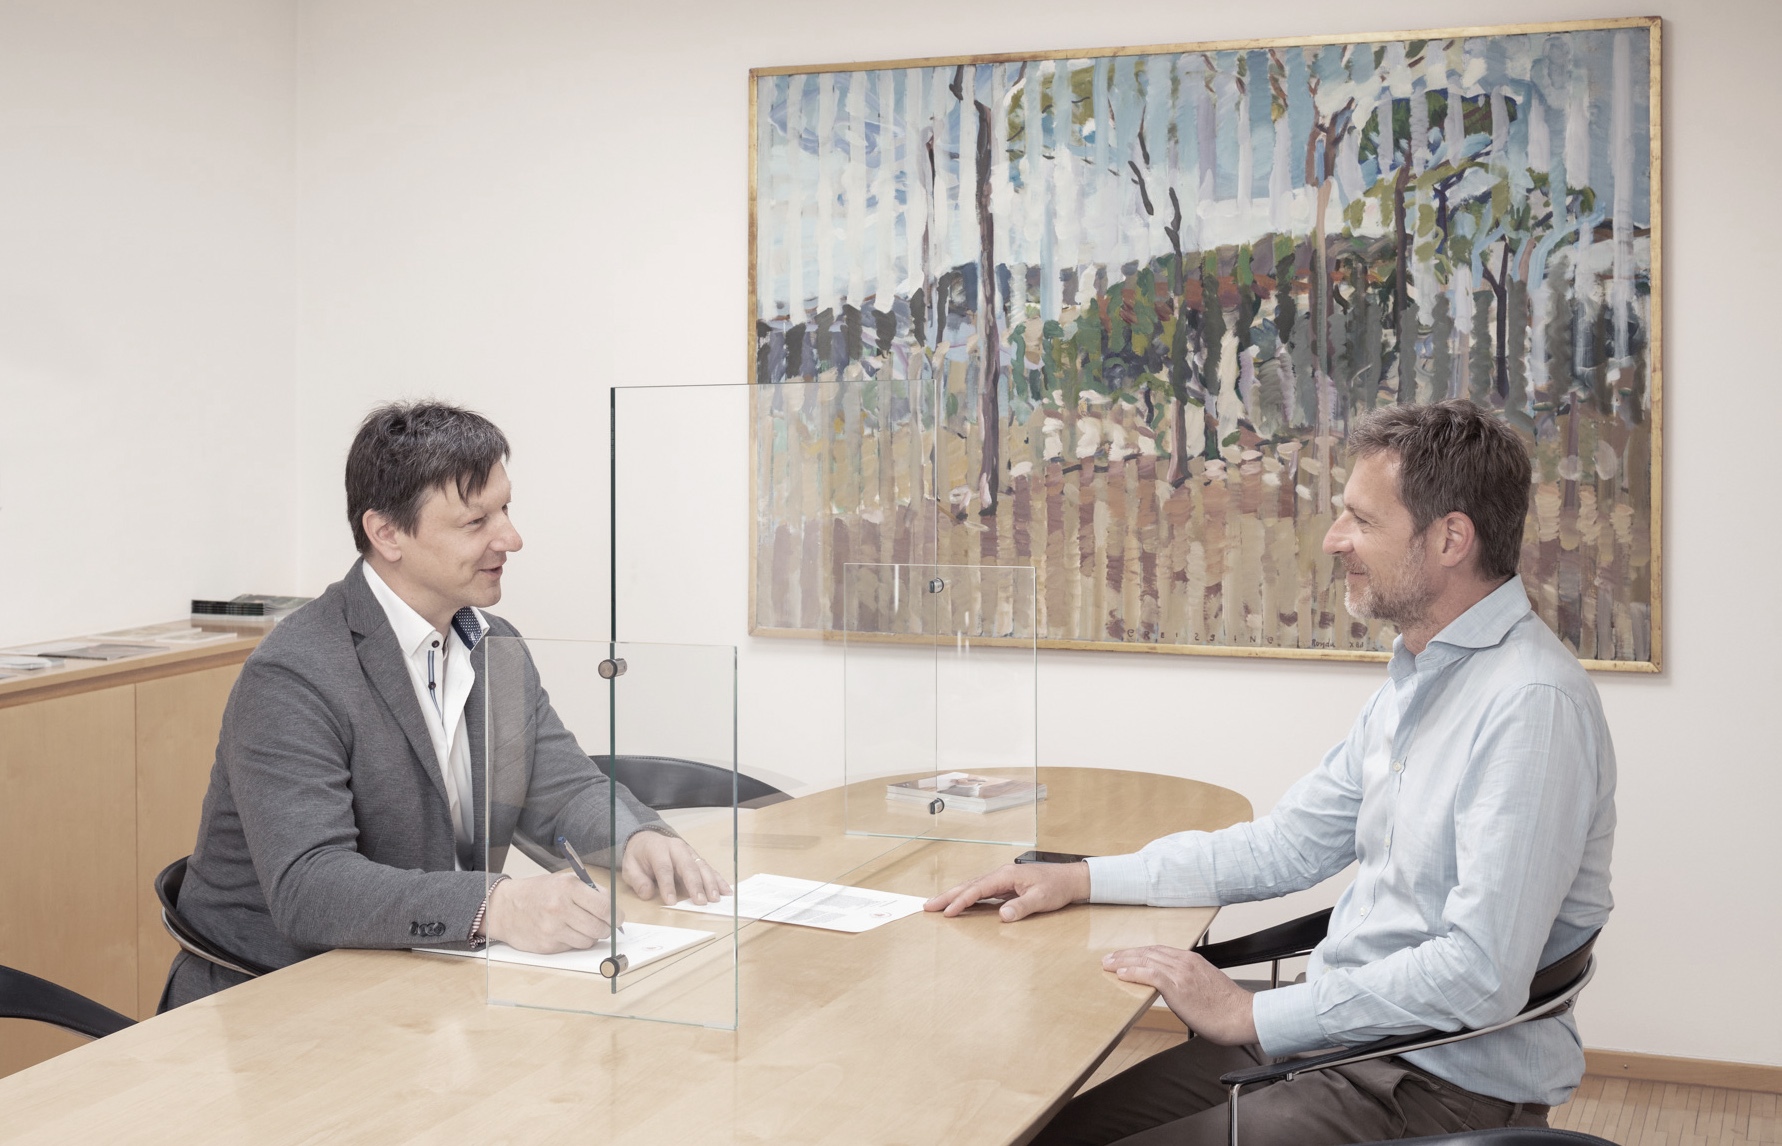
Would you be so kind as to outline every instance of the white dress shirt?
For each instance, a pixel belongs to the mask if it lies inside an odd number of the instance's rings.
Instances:
[[[1595,687],[1576,658],[1530,609],[1522,580],[1515,576],[1438,633],[1420,655],[1396,641],[1387,681],[1369,700],[1350,733],[1263,818],[1213,833],[1191,832],[1165,837],[1134,854],[1089,860],[1093,901],[1205,907],[1268,898],[1311,886],[1359,861],[1358,874],[1335,906],[1326,938],[1312,954],[1305,983],[1256,994],[1252,1012],[1263,1051],[1278,1056],[1427,1029],[1476,1028],[1506,1019],[1523,1008],[1534,971],[1570,952],[1606,921],[1611,909],[1609,869],[1614,827],[1615,757]],[[1404,1056],[1417,1066],[1472,1091],[1513,1102],[1559,1104],[1579,1083],[1584,1063],[1574,1017],[1567,1015]]]
[[[476,679],[469,653],[488,625],[485,616],[468,606],[453,621],[451,634],[442,634],[403,600],[365,562],[362,566],[368,584],[385,611],[408,670],[444,780],[456,844],[455,869],[464,871],[472,865],[465,861],[475,840],[473,820],[474,804],[469,741],[464,714],[465,703]],[[467,612],[476,620],[468,634],[459,628]]]

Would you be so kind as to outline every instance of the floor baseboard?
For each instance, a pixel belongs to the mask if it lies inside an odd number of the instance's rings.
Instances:
[[[1689,1058],[1586,1048],[1586,1073],[1606,1078],[1619,1078],[1782,1094],[1782,1066]],[[1187,1033],[1182,1021],[1165,1007],[1152,1007],[1135,1024],[1135,1029]]]
[[[1704,1086],[1769,1093],[1782,1093],[1782,1066],[1689,1058],[1586,1048],[1586,1073],[1603,1077]]]

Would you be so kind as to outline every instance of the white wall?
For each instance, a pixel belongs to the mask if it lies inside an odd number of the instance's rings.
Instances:
[[[339,466],[355,422],[373,402],[431,393],[485,409],[514,438],[517,517],[526,536],[502,610],[533,634],[599,636],[605,620],[605,388],[615,382],[743,381],[748,67],[1475,23],[1477,8],[1446,0],[1191,6],[1154,0],[1101,8],[1044,0],[1013,6],[914,0],[896,9],[800,2],[598,6],[579,0],[158,0],[7,3],[0,26],[0,557],[0,642],[175,615],[188,594],[320,589],[349,563]],[[1657,677],[1599,676],[1622,763],[1615,913],[1581,1020],[1590,1046],[1782,1064],[1782,987],[1767,969],[1782,939],[1778,756],[1767,720],[1782,681],[1755,589],[1770,580],[1782,550],[1755,493],[1768,481],[1764,438],[1725,433],[1726,412],[1759,408],[1771,369],[1756,335],[1773,322],[1758,284],[1782,246],[1755,206],[1782,175],[1775,150],[1751,142],[1782,87],[1771,66],[1782,17],[1770,2],[1662,3],[1666,23],[1667,671]],[[1049,654],[1042,659],[1041,761],[1153,768],[1232,786],[1263,810],[1345,730],[1380,669],[1127,654]],[[708,561],[710,592],[675,604],[681,626],[742,647],[742,763],[816,781],[831,775],[840,741],[838,651],[802,642],[749,640],[743,631],[741,546],[729,560]],[[1489,17],[1504,22],[1626,14],[1606,0],[1564,7],[1506,0]],[[114,463],[59,460],[87,443],[119,455]],[[710,322],[681,318],[689,291],[709,302]]]
[[[292,415],[294,18],[285,0],[6,0],[0,14],[0,645],[184,616],[191,597],[294,590],[296,503]]]

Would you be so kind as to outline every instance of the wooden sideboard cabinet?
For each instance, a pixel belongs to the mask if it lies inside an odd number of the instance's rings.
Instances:
[[[152,881],[161,868],[192,850],[226,700],[244,660],[264,633],[243,627],[235,640],[110,663],[67,661],[64,668],[0,679],[0,963],[57,982],[137,1019],[152,1015],[176,947],[161,925]],[[82,1044],[83,1039],[43,1024],[0,1018],[0,1077]]]

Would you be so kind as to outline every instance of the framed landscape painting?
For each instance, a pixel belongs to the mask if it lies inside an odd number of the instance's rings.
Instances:
[[[980,639],[1036,633],[1044,647],[1357,659],[1384,658],[1394,631],[1345,612],[1341,569],[1320,544],[1342,507],[1347,427],[1375,407],[1466,396],[1502,417],[1528,444],[1535,475],[1520,567],[1534,609],[1590,667],[1656,672],[1661,652],[1660,22],[1641,19],[755,70],[752,74],[750,336],[753,539],[749,625],[755,634],[909,633],[893,601],[843,602],[846,564],[1032,565],[1038,598],[1020,617],[986,600],[965,621]]]

